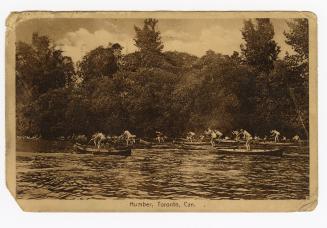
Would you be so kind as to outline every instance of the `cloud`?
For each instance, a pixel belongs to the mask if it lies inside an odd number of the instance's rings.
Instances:
[[[201,57],[206,51],[210,49],[223,54],[231,54],[235,50],[239,50],[239,46],[241,42],[241,33],[237,30],[228,29],[218,26],[212,26],[210,27],[204,28],[196,34],[191,34],[184,31],[178,31],[171,29],[162,32],[161,35],[165,46],[164,50],[167,51],[169,50],[174,51],[187,52]],[[116,27],[110,27],[110,29],[102,29],[91,32],[84,28],[79,28],[78,30],[64,34],[63,38],[55,42],[64,50],[64,54],[71,57],[75,63],[83,57],[88,52],[101,45],[107,46],[109,42],[113,43],[117,42],[124,46],[123,53],[129,53],[133,52],[137,49],[134,45],[133,37],[129,34],[117,32]]]
[[[235,51],[239,51],[242,40],[241,33],[238,29],[228,29],[221,26],[213,26],[204,28],[197,34],[192,35],[184,32],[169,31],[170,39],[167,39],[167,34],[163,32],[163,39],[165,42],[165,50],[172,50],[187,52],[198,56],[202,56],[206,51],[210,49],[216,52],[224,54],[231,54]],[[195,40],[194,36],[198,36]]]
[[[107,46],[109,42],[114,43],[119,42],[124,48],[123,52],[131,52],[135,50],[135,47],[133,43],[133,39],[129,35],[122,33],[116,32],[114,28],[110,31],[102,29],[93,32],[89,32],[88,30],[83,28],[79,28],[78,30],[71,32],[66,33],[61,39],[56,42],[61,48],[64,52],[64,54],[71,57],[75,63],[79,60],[88,52],[97,47],[101,45]]]
[[[285,41],[284,31],[288,32],[289,30],[286,20],[275,20],[274,22],[273,20],[274,30],[275,34],[274,39],[281,48],[281,51],[280,56],[283,57],[288,51],[290,54],[294,54],[294,51],[293,51],[291,46],[286,44]]]
[[[179,40],[189,42],[187,41],[194,40],[195,37],[191,34],[183,31],[167,30],[161,33],[161,35],[162,39],[166,41],[175,40]]]
[[[233,51],[240,51],[240,44],[243,43],[242,36],[240,31],[243,25],[242,21],[239,23],[229,26],[216,24],[204,24],[198,25],[190,30],[170,26],[169,29],[161,30],[161,34],[164,45],[164,51],[176,51],[185,52],[199,56],[201,56],[205,54],[207,50],[212,50],[216,52],[229,55],[233,53]],[[118,42],[124,47],[123,52],[124,54],[133,52],[137,49],[134,45],[133,37],[134,35],[133,30],[126,30],[124,33],[119,26],[110,23],[101,28],[102,24],[95,29],[92,33],[89,29],[79,28],[74,31],[65,33],[61,39],[56,42],[62,49],[67,56],[71,56],[75,63],[83,57],[89,51],[101,45],[107,46],[109,42],[113,43]],[[284,39],[283,32],[287,26],[284,21],[274,22],[275,32],[275,39],[281,47],[282,50],[281,57],[285,54],[285,51],[291,51],[289,46],[285,44]]]
[[[187,52],[195,55],[200,56],[204,55],[206,51],[210,49],[218,53],[231,55],[234,51],[240,52],[240,45],[245,42],[242,38],[241,30],[243,26],[242,22],[229,27],[225,26],[215,25],[209,25],[206,27],[198,27],[198,32],[188,33],[181,31],[169,30],[162,33],[162,36],[166,50]],[[282,58],[287,50],[290,53],[294,53],[289,45],[285,44],[285,38],[283,34],[284,30],[288,30],[288,27],[285,20],[278,21],[274,21],[275,33],[274,40],[280,45],[281,49],[280,57]]]

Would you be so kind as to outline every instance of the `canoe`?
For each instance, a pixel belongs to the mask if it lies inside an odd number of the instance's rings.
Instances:
[[[243,141],[239,141],[228,139],[223,139],[219,140],[215,140],[215,144],[217,145],[218,144],[232,144],[243,143]],[[211,143],[207,141],[198,142],[196,141],[192,142],[186,141],[188,142],[183,141],[185,142],[178,142],[179,144],[190,145],[211,145]]]
[[[129,156],[131,155],[131,148],[99,148],[91,147],[86,145],[78,144],[80,143],[75,143],[74,147],[76,151],[76,152],[81,153],[99,155],[104,155],[102,156],[110,155]]]
[[[253,149],[249,150],[236,148],[221,148],[214,151],[216,151],[220,154],[228,154],[247,155],[263,155],[278,156],[282,156],[283,151],[282,150],[281,148],[265,149]]]
[[[278,142],[268,141],[266,142],[254,142],[254,144],[264,145],[268,145],[283,146],[289,146],[298,145],[298,144],[291,142]]]
[[[178,144],[189,145],[193,146],[194,144],[194,146],[205,145],[211,145],[210,142],[192,142],[186,141],[188,142],[178,142]]]

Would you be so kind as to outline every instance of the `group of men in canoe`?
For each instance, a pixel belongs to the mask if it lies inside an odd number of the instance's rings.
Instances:
[[[84,135],[79,135],[75,137],[75,141],[77,142],[84,143],[90,144],[89,143],[93,142],[94,146],[98,148],[100,148],[103,144],[108,143],[110,143],[125,142],[127,146],[134,144],[136,141],[136,135],[132,134],[130,131],[126,130],[119,136],[106,136],[105,134],[101,132],[97,132],[92,135],[90,140],[88,141],[87,137]]]
[[[247,150],[250,150],[250,145],[252,141],[258,141],[262,140],[260,137],[256,136],[253,137],[247,130],[241,129],[240,130],[236,130],[232,131],[232,135],[234,136],[234,141],[239,141],[243,140],[245,142],[245,146]],[[227,136],[223,138],[223,133],[218,130],[213,130],[209,128],[205,130],[204,135],[200,135],[198,140],[203,141],[205,134],[205,136],[209,136],[211,145],[214,146],[216,142],[220,143],[220,140],[227,140],[231,139]],[[286,135],[281,138],[281,133],[275,129],[270,131],[271,134],[270,137],[273,138],[275,143],[280,142],[281,140],[285,142],[286,141],[287,141]],[[188,141],[193,142],[196,136],[197,135],[193,132],[188,132],[186,138]],[[292,139],[293,141],[298,142],[300,141],[300,137],[296,134]],[[265,141],[269,140],[267,136],[266,135],[263,139]]]
[[[90,140],[88,142],[89,143],[93,142],[94,146],[98,148],[105,144],[112,143],[123,142],[128,146],[132,145],[136,143],[136,135],[131,133],[129,130],[125,130],[120,136],[106,136],[104,133],[98,132],[92,135]],[[186,140],[190,142],[200,141],[200,142],[207,138],[209,139],[212,146],[214,146],[222,140],[230,140],[231,138],[227,136],[223,137],[224,135],[220,130],[214,129],[209,128],[203,132],[205,133],[198,136],[192,131],[187,132],[186,136]],[[262,140],[260,137],[256,136],[253,137],[247,130],[241,129],[232,131],[233,140],[240,142],[240,141],[245,142],[245,146],[247,150],[250,150],[250,146],[251,142],[260,140],[267,141],[269,137],[265,136]],[[273,138],[276,143],[281,141],[285,141],[287,140],[285,136],[281,137],[281,133],[275,129],[270,131],[270,138]],[[155,134],[156,135],[155,140],[158,143],[164,143],[168,138],[165,134],[159,131],[156,131]],[[87,137],[82,135],[74,138],[78,142],[84,141],[82,142],[87,143]],[[291,139],[294,141],[300,141],[300,136],[296,135]],[[146,142],[145,140],[139,139],[138,142]]]

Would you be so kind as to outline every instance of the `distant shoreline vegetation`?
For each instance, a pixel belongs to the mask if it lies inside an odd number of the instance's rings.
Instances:
[[[108,46],[100,46],[90,51],[76,64],[46,37],[34,33],[31,44],[16,42],[16,113],[17,135],[26,136],[40,136],[48,139],[81,134],[90,135],[95,132],[117,135],[127,129],[139,136],[155,135],[155,131],[160,131],[171,137],[177,137],[188,131],[202,132],[209,127],[220,130],[227,135],[234,129],[246,129],[254,135],[264,136],[272,129],[277,129],[284,135],[290,137],[297,134],[304,138],[308,136],[309,118],[308,19],[289,20],[289,31],[284,33],[286,43],[292,46],[294,54],[287,54],[282,59],[277,57],[281,49],[274,40],[274,29],[270,19],[245,20],[242,32],[243,42],[240,53],[235,51],[232,55],[225,55],[209,50],[201,57],[175,51],[163,51],[164,44],[157,28],[159,21],[155,19],[145,19],[143,27],[134,27],[136,52],[124,55],[119,40],[115,41],[108,40]]]

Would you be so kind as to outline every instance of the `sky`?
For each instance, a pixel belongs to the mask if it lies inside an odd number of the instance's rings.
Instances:
[[[75,63],[79,60],[89,51],[101,45],[107,46],[109,42],[114,43],[119,43],[124,47],[123,54],[127,54],[136,50],[133,40],[135,36],[134,26],[142,27],[143,23],[143,19],[88,19],[33,19],[19,23],[16,30],[16,36],[18,41],[22,41],[27,43],[31,43],[32,32],[37,32],[41,35],[46,35],[65,52],[64,54],[71,57]],[[160,19],[158,25],[158,29],[161,33],[162,40],[164,44],[164,51],[175,51],[186,52],[200,57],[209,49],[219,53],[231,55],[234,51],[240,51],[240,44],[243,43],[241,32],[243,25],[243,19]],[[291,47],[284,42],[284,37],[283,32],[288,30],[287,19],[271,19],[275,32],[275,40],[281,48],[280,56],[284,56],[286,51],[292,52]]]

